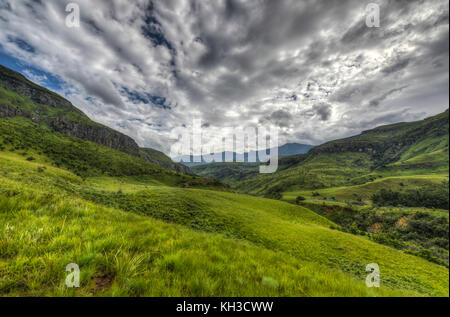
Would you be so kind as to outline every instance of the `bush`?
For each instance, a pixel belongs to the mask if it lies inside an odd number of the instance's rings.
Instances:
[[[443,265],[448,266],[449,233],[448,218],[426,212],[386,211],[380,212],[376,207],[352,209],[350,205],[344,206],[331,206],[324,203],[320,204],[304,203],[303,205],[321,215],[329,219],[337,225],[341,226],[339,230],[357,235],[365,235],[375,242],[391,246],[405,251],[412,250],[427,250],[430,252],[416,252],[412,254]],[[334,230],[334,225],[329,227]]]
[[[37,170],[40,174],[41,173],[45,171],[46,169],[46,167],[44,166],[42,167],[38,167]]]
[[[380,206],[393,206],[416,207],[436,208],[449,210],[449,181],[444,181],[438,185],[429,185],[417,190],[411,190],[403,192],[397,192],[390,190],[382,189],[379,193],[372,196],[373,203]]]
[[[296,201],[297,205],[298,204],[302,201],[306,200],[306,198],[302,196],[297,196]]]

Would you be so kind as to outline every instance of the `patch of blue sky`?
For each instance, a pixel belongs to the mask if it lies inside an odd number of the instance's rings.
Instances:
[[[13,56],[7,52],[0,43],[0,64],[11,69],[20,73],[29,79],[34,82],[39,81],[38,84],[43,86],[51,90],[56,91],[62,91],[66,83],[58,76],[42,70],[24,61]],[[16,39],[15,43],[21,48]],[[27,51],[30,52],[28,47]]]

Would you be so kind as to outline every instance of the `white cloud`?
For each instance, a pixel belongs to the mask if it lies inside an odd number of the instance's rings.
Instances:
[[[81,28],[65,28],[65,4],[61,2],[0,0],[0,40],[4,49],[11,55],[66,81],[61,92],[93,119],[132,136],[142,146],[154,147],[168,152],[170,130],[183,124],[190,124],[193,118],[200,118],[212,127],[248,126],[273,122],[281,127],[280,142],[318,143],[356,133],[386,122],[381,119],[413,120],[442,111],[448,106],[448,1],[418,2],[381,1],[381,28],[366,28],[364,13],[365,5],[359,1],[252,1],[224,0],[220,1],[178,0],[152,2],[145,0],[133,1],[100,1],[78,0],[81,10]],[[39,82],[43,80],[29,73],[30,78]],[[30,46],[26,50],[17,40]]]

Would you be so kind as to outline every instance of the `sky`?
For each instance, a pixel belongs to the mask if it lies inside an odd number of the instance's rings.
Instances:
[[[294,142],[317,145],[335,139],[351,136],[383,124],[418,120],[442,112],[449,107],[449,5],[447,0],[420,1],[404,0],[382,1],[232,0],[96,1],[87,0],[71,1],[80,7],[80,27],[72,28],[66,27],[66,6],[70,1],[0,0],[0,64],[19,71],[30,79],[64,96],[94,120],[131,136],[142,147],[151,147],[169,153],[170,146],[176,141],[171,133],[175,128],[192,126],[194,119],[200,119],[205,130],[203,143],[213,142],[212,131],[226,132],[236,128],[277,126],[279,133],[279,144]],[[380,9],[380,26],[371,28],[366,25],[368,3],[378,4]]]

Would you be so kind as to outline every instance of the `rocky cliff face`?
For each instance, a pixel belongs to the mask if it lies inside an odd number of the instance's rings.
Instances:
[[[26,117],[30,119],[34,122],[38,123],[40,120],[38,116],[22,110],[21,109],[17,109],[7,104],[0,104],[0,118],[10,117],[21,116]]]
[[[20,74],[7,68],[0,65],[0,87],[3,87],[4,89],[12,91],[20,95],[28,98],[34,102],[38,104],[47,105],[54,108],[67,109],[73,110],[73,105],[69,101],[45,88],[37,85],[30,81]]]
[[[339,143],[335,142],[326,144],[326,145],[315,148],[310,151],[311,154],[331,153],[354,152],[362,152],[370,154],[375,154],[383,149],[383,144],[381,143],[370,142],[358,141],[349,141],[347,142],[343,142]]]
[[[40,114],[24,111],[11,105],[4,104],[0,105],[0,117],[6,117],[23,116],[29,118],[35,122],[42,122],[47,124],[57,132],[74,137],[104,145],[109,147],[135,156],[139,156],[139,147],[133,139],[119,132],[99,124],[92,121],[80,110],[75,107],[67,100],[57,94],[37,85],[30,81],[20,74],[0,65],[0,87],[18,94],[29,99],[37,104],[43,105],[60,110],[55,118]],[[64,114],[69,112],[82,120],[76,121],[71,119],[65,118]]]
[[[189,167],[185,166],[181,164],[174,163],[171,167],[167,167],[174,170],[185,174],[189,174],[193,175],[194,174]]]
[[[135,156],[139,156],[139,147],[133,139],[116,131],[103,126],[82,124],[65,118],[58,118],[50,120],[49,124],[52,129],[62,134],[101,144],[109,147]]]

